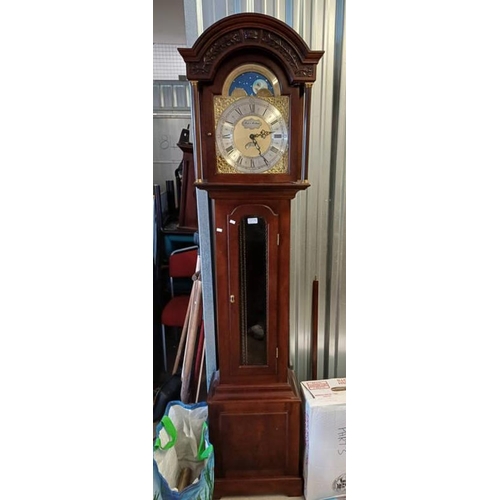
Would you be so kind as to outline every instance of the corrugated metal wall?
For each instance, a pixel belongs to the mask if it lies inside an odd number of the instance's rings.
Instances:
[[[311,49],[326,51],[318,66],[317,77],[312,96],[309,169],[310,188],[298,194],[292,205],[291,305],[290,326],[290,360],[300,381],[310,379],[312,282],[316,277],[319,282],[318,378],[346,376],[346,321],[345,317],[346,295],[345,279],[346,275],[345,182],[345,45],[344,24],[345,0],[185,0],[186,35],[187,45],[191,46],[200,34],[209,26],[221,18],[240,12],[257,12],[271,15],[287,23],[302,36]],[[207,370],[209,374],[215,369],[215,343],[211,321],[209,279],[204,283],[204,298],[208,308],[204,311],[207,340]],[[205,199],[201,199],[200,223],[208,220],[203,205],[209,210]],[[202,274],[208,279],[211,273],[202,268]],[[202,251],[207,242],[202,242]]]

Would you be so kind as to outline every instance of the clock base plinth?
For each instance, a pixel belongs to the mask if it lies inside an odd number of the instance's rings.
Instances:
[[[290,477],[283,476],[277,477],[256,478],[258,477],[244,478],[241,477],[232,479],[222,478],[215,478],[215,482],[213,498],[217,500],[223,497],[234,496],[267,495],[282,495],[292,497],[299,497],[303,496],[303,481],[301,477]]]
[[[274,495],[303,496],[303,483],[301,465],[301,435],[302,405],[295,382],[289,378],[289,382],[263,385],[220,384],[215,380],[208,397],[210,439],[214,447],[215,459],[215,477],[214,498],[218,499],[225,496]]]

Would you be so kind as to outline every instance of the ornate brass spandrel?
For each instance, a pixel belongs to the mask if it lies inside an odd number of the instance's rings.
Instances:
[[[262,99],[266,100],[276,107],[279,110],[287,124],[289,124],[289,100],[288,96],[281,96],[277,97],[268,97]]]
[[[217,155],[217,171],[218,173],[227,174],[239,173],[235,168],[230,165],[219,155]]]

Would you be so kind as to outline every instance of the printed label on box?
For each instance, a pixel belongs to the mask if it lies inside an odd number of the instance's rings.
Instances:
[[[345,402],[346,380],[345,378],[343,379],[334,379],[315,381],[308,381],[302,382],[302,385],[313,399],[331,399],[340,402]]]
[[[327,389],[331,388],[330,387],[327,380],[322,380],[320,381],[314,381],[304,382],[304,384],[309,390],[313,391],[316,390]]]

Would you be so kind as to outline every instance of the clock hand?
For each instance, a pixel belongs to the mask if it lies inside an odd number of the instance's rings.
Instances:
[[[258,137],[261,135],[259,134],[250,134],[249,138],[251,139],[257,150],[259,154],[263,159],[266,165],[270,165],[269,164],[267,160],[262,154],[261,149],[256,139],[256,137]]]
[[[251,139],[259,137],[264,138],[271,134],[271,132],[263,130],[257,134],[251,134],[250,137]]]

